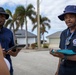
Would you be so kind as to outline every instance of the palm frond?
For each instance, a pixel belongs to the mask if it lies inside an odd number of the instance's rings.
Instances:
[[[4,25],[6,28],[12,21],[12,19],[8,19]]]
[[[12,22],[9,27],[12,31],[12,29],[14,24],[12,23],[14,22]]]
[[[20,16],[21,14],[22,16],[25,15],[25,7],[21,5],[17,7],[15,13]]]
[[[45,23],[43,24],[47,26],[45,27],[48,27],[50,30],[51,26],[49,23]]]
[[[12,12],[8,9],[4,10],[6,11],[6,14],[7,12],[12,19]]]
[[[34,25],[32,29],[32,31],[35,31],[33,30],[37,28],[37,25]]]
[[[41,17],[42,21],[46,21],[50,22],[50,20],[46,17],[42,17],[42,19]]]
[[[17,14],[15,12],[12,17],[12,18],[14,21],[18,20]]]
[[[15,22],[16,24],[15,32],[16,31],[18,30],[20,26],[18,21]]]
[[[33,5],[31,4],[29,4],[26,8],[27,11],[31,9],[35,9]]]

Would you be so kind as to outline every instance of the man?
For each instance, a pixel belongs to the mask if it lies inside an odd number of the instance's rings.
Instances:
[[[13,50],[6,51],[11,47],[14,46],[13,33],[12,34],[11,30],[8,29],[3,26],[7,18],[8,20],[9,16],[1,6],[0,8],[0,43],[3,49],[3,53],[5,58],[10,62],[10,75],[13,75],[13,70],[12,63],[10,55],[12,56],[16,56],[18,54],[19,50],[17,48],[15,52],[11,51]]]
[[[59,45],[60,49],[64,49],[73,50],[75,53],[76,51],[76,5],[68,5],[65,9],[63,13],[64,14],[59,15],[58,17],[61,21],[65,21],[66,25],[67,25],[67,29],[66,29],[61,33],[60,40],[60,47]],[[72,56],[61,54],[63,53],[57,53],[59,52],[53,53],[50,51],[50,55],[51,54],[56,57],[60,58],[59,61],[58,67],[57,71],[55,75],[76,75],[76,55],[70,55]]]

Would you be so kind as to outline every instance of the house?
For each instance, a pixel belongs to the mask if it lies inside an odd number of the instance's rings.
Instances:
[[[47,36],[46,38],[48,39],[50,49],[51,48],[58,48],[59,47],[60,37],[61,31],[59,31],[57,32]]]
[[[18,44],[26,44],[26,37],[25,30],[19,30],[15,32],[15,34],[17,41]],[[30,32],[26,33],[28,34],[28,44],[36,43],[37,41],[37,35],[34,34]]]

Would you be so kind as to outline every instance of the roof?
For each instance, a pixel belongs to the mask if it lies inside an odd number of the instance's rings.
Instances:
[[[26,37],[25,30],[19,30],[15,32],[16,37],[19,38],[25,38]],[[38,36],[28,31],[27,34],[28,32],[28,38],[34,38],[35,37],[36,38]]]
[[[62,31],[57,31],[59,32],[56,32],[52,34],[47,36],[46,38],[59,38]]]

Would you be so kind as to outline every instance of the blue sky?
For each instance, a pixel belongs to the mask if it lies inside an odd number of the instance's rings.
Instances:
[[[76,5],[76,0],[40,0],[40,14],[43,16],[47,16],[51,21],[50,26],[51,24],[51,28],[52,29],[48,30],[48,34],[46,33],[45,32],[45,37],[48,35],[49,35],[55,32],[64,30],[66,27],[65,23],[63,22],[65,21],[61,21],[58,19],[58,15],[59,15],[63,12],[64,8],[68,5]],[[4,9],[8,9],[7,8],[11,10],[13,13],[14,11],[16,7],[16,6],[20,5],[24,5],[26,8],[26,4],[27,6],[30,2],[31,3],[34,5],[36,11],[37,9],[37,0],[0,0],[0,6],[4,7]],[[32,32],[31,31],[32,27],[30,20],[28,23],[28,31]],[[36,34],[38,32],[36,30],[32,33]]]

